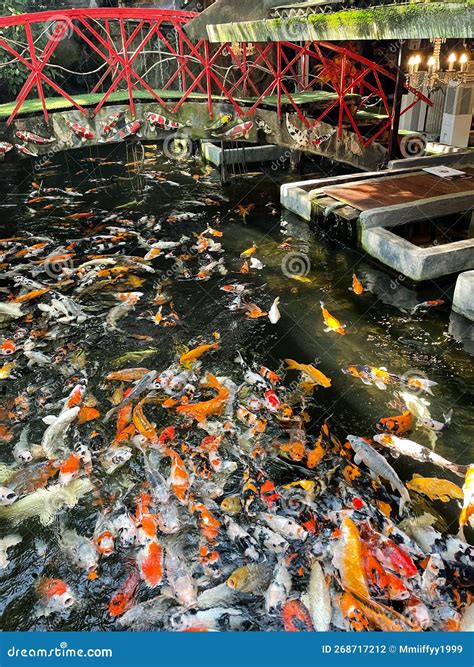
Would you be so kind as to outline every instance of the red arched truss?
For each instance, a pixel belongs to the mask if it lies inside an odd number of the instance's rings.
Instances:
[[[392,121],[392,109],[387,90],[393,90],[394,75],[378,64],[343,46],[327,42],[248,44],[211,44],[205,40],[191,42],[183,28],[195,14],[186,12],[151,9],[78,9],[61,12],[48,12],[0,17],[0,76],[4,67],[16,68],[21,89],[8,119],[9,124],[15,119],[28,99],[39,98],[46,123],[50,112],[47,98],[61,97],[85,116],[94,116],[105,104],[113,102],[119,92],[125,94],[133,117],[137,98],[144,95],[171,114],[176,113],[188,99],[199,99],[206,103],[212,118],[216,101],[230,103],[236,114],[243,118],[252,116],[257,109],[267,106],[270,99],[280,119],[285,110],[296,113],[305,127],[312,128],[322,121],[336,125],[340,137],[344,127],[354,131],[364,146],[383,136]],[[65,39],[87,48],[79,50],[88,56],[79,71],[74,71],[58,57]],[[361,113],[375,107],[379,112],[379,120],[368,130],[360,121]],[[420,101],[431,104],[419,91],[410,89],[413,95],[409,108]],[[86,105],[80,98],[87,93],[89,97]],[[324,104],[316,104],[319,94]]]

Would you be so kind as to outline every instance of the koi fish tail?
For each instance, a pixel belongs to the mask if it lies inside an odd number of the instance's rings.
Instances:
[[[443,415],[445,421],[445,425],[447,426],[451,425],[452,418],[453,414],[453,409],[450,409],[448,413],[444,414]]]

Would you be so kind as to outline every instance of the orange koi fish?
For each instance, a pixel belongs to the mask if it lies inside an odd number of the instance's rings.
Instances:
[[[23,303],[32,300],[41,296],[50,291],[50,288],[43,288],[39,289],[33,290],[23,295],[16,297],[12,302],[19,303]]]
[[[209,543],[214,544],[217,538],[221,524],[204,504],[192,502],[190,508],[191,513],[199,512],[200,516],[198,521],[198,525],[203,536]]]
[[[245,260],[241,268],[240,269],[240,273],[244,274],[248,274],[250,271],[250,269],[249,264],[247,260]]]
[[[287,369],[291,370],[295,370],[299,371],[311,379],[312,383],[328,388],[331,387],[331,380],[314,366],[310,364],[303,364],[291,359],[284,359],[287,365]]]
[[[7,339],[1,344],[0,349],[3,355],[10,355],[16,352],[16,345],[13,340],[9,339]]]
[[[322,312],[324,321],[326,325],[325,332],[333,332],[337,333],[341,335],[345,335],[345,325],[343,325],[333,316],[329,312],[325,307],[324,303],[320,302]]]
[[[464,497],[463,492],[457,485],[450,481],[445,479],[431,478],[425,478],[415,473],[412,480],[406,483],[407,488],[418,493],[428,496],[431,500],[435,500],[439,499],[443,502],[448,502],[452,499],[458,499],[463,500]]]
[[[246,312],[246,317],[250,319],[257,319],[263,317],[265,317],[268,313],[264,311],[257,305],[253,303],[245,304]]]
[[[187,503],[187,498],[190,487],[190,480],[183,461],[181,457],[175,451],[170,448],[165,448],[165,454],[171,458],[170,487],[177,499],[183,504]]]
[[[409,411],[405,411],[402,415],[380,419],[377,425],[378,430],[391,433],[398,435],[402,435],[410,431],[413,427],[413,414]]]
[[[113,596],[108,605],[109,614],[114,618],[116,618],[124,614],[132,606],[133,598],[135,592],[140,580],[140,576],[137,571],[133,571],[127,578],[121,588]]]
[[[114,381],[133,382],[142,379],[146,374],[150,372],[149,369],[143,368],[135,368],[133,369],[126,369],[119,371],[109,373],[106,377],[106,381]]]
[[[322,435],[320,435],[318,439],[315,441],[313,449],[309,451],[307,455],[306,466],[310,469],[314,469],[321,461],[326,453],[326,451],[322,445]]]
[[[163,577],[163,551],[162,547],[157,540],[153,540],[146,545],[140,552],[137,558],[138,566],[139,564],[141,578],[149,588],[155,588],[160,584]]]
[[[140,401],[133,410],[133,415],[132,417],[133,423],[139,433],[145,437],[149,442],[156,442],[158,438],[156,430],[152,423],[146,417],[143,410],[143,406],[148,402],[146,398]]]
[[[189,364],[189,362],[199,359],[201,356],[210,350],[214,350],[219,349],[220,346],[218,342],[210,344],[205,344],[201,345],[190,351],[181,355],[180,358],[180,363],[184,365]]]
[[[246,218],[251,211],[255,208],[255,204],[250,204],[246,206],[242,205],[239,205],[237,211],[239,215],[243,218],[243,219],[245,223]]]
[[[468,522],[471,523],[471,518],[474,513],[474,465],[471,465],[468,469],[463,487],[463,505],[459,520],[460,529],[459,532],[460,536],[464,539],[464,528]]]
[[[77,423],[80,424],[86,423],[90,421],[94,420],[100,417],[100,412],[96,408],[85,406],[80,408],[77,419]]]
[[[349,517],[344,517],[340,529],[340,539],[335,551],[334,558],[334,562],[340,573],[342,586],[345,590],[358,595],[365,599],[370,597],[362,559],[362,544],[357,526]]]
[[[265,379],[269,381],[271,383],[275,385],[279,383],[281,378],[273,371],[263,366],[259,368],[259,374]]]
[[[221,414],[229,397],[230,393],[229,389],[220,384],[214,375],[208,373],[205,386],[217,390],[217,395],[213,398],[207,401],[199,403],[194,403],[177,407],[177,413],[186,415],[194,418],[199,422],[205,421],[209,415],[217,415]]]
[[[352,291],[357,295],[362,295],[364,291],[363,285],[357,277],[355,273],[353,273],[352,287]]]

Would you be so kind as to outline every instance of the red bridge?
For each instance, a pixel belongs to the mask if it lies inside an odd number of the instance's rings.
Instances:
[[[14,103],[0,105],[0,116],[10,125],[15,119],[24,118],[39,110],[47,124],[52,110],[74,108],[87,118],[94,118],[104,106],[120,101],[128,104],[132,118],[137,114],[137,101],[155,102],[167,117],[172,118],[188,100],[205,104],[210,119],[215,118],[224,104],[231,108],[234,119],[252,120],[259,110],[272,109],[280,122],[285,112],[293,115],[302,131],[314,132],[323,123],[337,128],[337,139],[346,131],[355,134],[361,146],[366,148],[375,141],[386,144],[394,113],[387,90],[393,93],[396,76],[380,65],[343,46],[328,42],[211,44],[204,40],[193,43],[186,34],[185,25],[195,14],[185,12],[147,9],[81,9],[61,12],[45,12],[0,18],[0,78],[4,67],[17,68],[21,89]],[[58,57],[65,40],[70,40],[87,52],[94,71],[74,71]],[[403,113],[419,101],[431,104],[419,91],[411,90],[414,96]],[[70,84],[72,79],[84,81],[79,92]]]

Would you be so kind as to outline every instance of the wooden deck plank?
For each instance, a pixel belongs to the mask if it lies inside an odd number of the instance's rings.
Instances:
[[[397,205],[431,198],[474,190],[474,168],[465,168],[467,177],[458,177],[451,179],[442,178],[425,172],[418,172],[410,176],[386,177],[360,184],[324,187],[324,193],[361,211],[366,211],[377,208]]]

